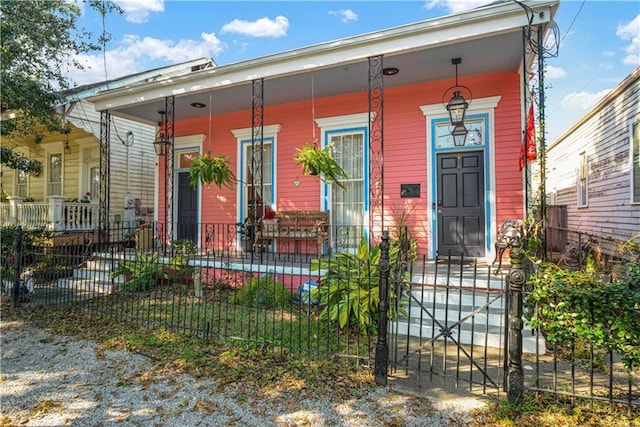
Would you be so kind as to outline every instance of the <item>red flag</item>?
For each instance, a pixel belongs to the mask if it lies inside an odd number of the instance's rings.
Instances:
[[[525,156],[528,161],[536,160],[537,156],[537,150],[535,130],[534,112],[533,103],[531,103],[528,115],[526,130],[526,136],[524,141],[521,146],[520,157],[519,161],[520,171],[524,170],[525,164]]]
[[[527,129],[526,146],[527,144],[527,159],[530,161],[536,160],[537,156],[537,147],[535,127],[534,114],[534,110],[533,103],[531,103],[528,116]]]

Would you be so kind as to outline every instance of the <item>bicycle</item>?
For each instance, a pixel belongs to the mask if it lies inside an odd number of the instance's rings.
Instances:
[[[592,250],[592,245],[596,243],[593,239],[587,239],[580,245],[572,243],[568,244],[566,248],[560,257],[557,264],[560,266],[571,268],[578,268],[584,265],[588,256]]]

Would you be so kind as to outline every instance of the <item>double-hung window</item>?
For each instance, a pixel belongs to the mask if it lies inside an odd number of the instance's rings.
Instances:
[[[632,187],[632,203],[640,203],[640,118],[631,125],[631,153],[630,153],[632,164],[631,170],[632,176],[631,189]]]
[[[362,237],[368,235],[369,209],[369,187],[368,130],[368,125],[370,118],[368,113],[358,113],[354,114],[315,119],[321,130],[322,147],[332,143],[333,156],[336,161],[345,172],[348,177],[339,181],[345,190],[336,185],[323,184],[321,187],[322,209],[330,211],[330,222],[332,229],[332,242],[333,250],[337,252],[346,251],[355,251]]]
[[[588,202],[588,161],[586,153],[582,152],[579,156],[579,165],[577,177],[577,206],[587,206]]]
[[[55,154],[51,154],[49,157],[49,164],[48,195],[62,195],[62,154],[59,153]]]
[[[25,171],[17,170],[15,194],[19,197],[26,198],[28,195],[28,173],[24,172]]]

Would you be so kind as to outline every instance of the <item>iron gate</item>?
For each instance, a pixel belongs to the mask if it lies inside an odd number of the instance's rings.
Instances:
[[[481,387],[483,392],[506,388],[507,368],[508,317],[507,298],[508,285],[506,275],[500,272],[494,273],[488,265],[482,265],[476,260],[467,260],[462,256],[453,258],[450,254],[445,258],[413,262],[407,275],[392,274],[390,286],[394,287],[400,296],[397,301],[400,314],[397,320],[390,321],[389,348],[389,377],[411,377],[418,381],[431,382],[458,387],[461,381],[468,383],[469,388]]]

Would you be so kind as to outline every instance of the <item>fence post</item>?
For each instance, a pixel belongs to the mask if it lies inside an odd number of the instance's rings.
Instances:
[[[388,288],[390,264],[389,249],[390,249],[389,234],[386,229],[382,235],[382,239],[380,245],[381,253],[378,267],[379,273],[379,312],[377,338],[375,354],[375,380],[378,385],[387,385],[388,360],[389,354],[388,350],[387,333],[389,298]]]
[[[21,277],[23,250],[23,231],[21,226],[18,226],[17,229],[16,236],[13,243],[13,247],[15,256],[14,261],[14,275],[13,290],[11,302],[12,307],[15,308],[19,304],[21,289]]]
[[[65,221],[64,208],[64,196],[48,196],[49,206],[49,217],[48,226],[51,230],[56,231],[66,231],[68,225]]]
[[[10,224],[15,225],[19,225],[21,219],[18,212],[18,206],[23,202],[24,198],[16,196],[9,196],[8,198],[10,211],[9,215],[10,219]]]
[[[509,402],[514,403],[520,402],[523,396],[524,390],[524,380],[522,362],[523,341],[522,340],[523,318],[523,292],[526,276],[523,264],[523,260],[522,243],[518,235],[511,241],[510,250],[509,289],[509,341],[508,345],[509,351],[508,388],[508,398]]]

